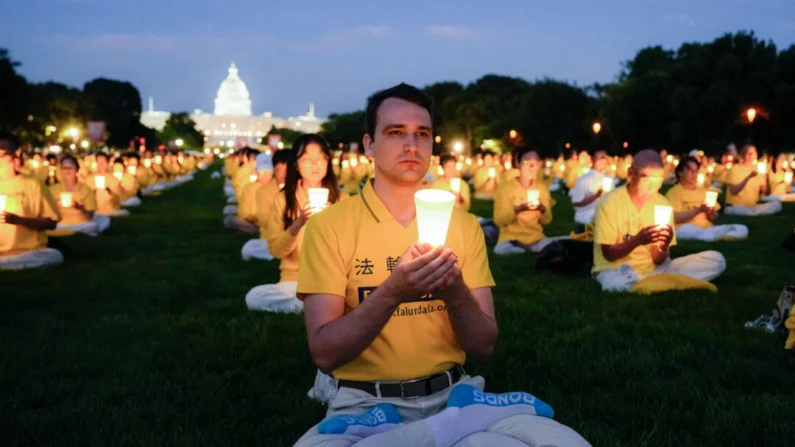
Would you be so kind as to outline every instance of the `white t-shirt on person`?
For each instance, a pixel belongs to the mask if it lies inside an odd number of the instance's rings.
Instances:
[[[613,178],[603,173],[592,170],[578,178],[574,186],[569,192],[572,202],[579,202],[593,195],[598,191],[603,188],[603,178]],[[575,222],[584,225],[592,222],[594,218],[598,199],[585,206],[581,207],[575,207]]]

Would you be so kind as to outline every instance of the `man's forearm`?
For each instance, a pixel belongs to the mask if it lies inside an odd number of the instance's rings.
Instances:
[[[739,194],[745,187],[749,179],[748,177],[740,183],[735,185],[731,185],[729,189],[732,194],[735,195]]]
[[[701,212],[698,208],[693,210],[676,213],[674,215],[674,220],[676,224],[683,224],[689,222],[697,216]]]
[[[479,359],[487,358],[493,351],[498,335],[498,330],[496,322],[492,317],[483,312],[466,284],[462,280],[457,287],[449,292],[450,296],[443,297],[446,304],[449,317],[458,342],[462,349],[470,355]]]
[[[597,194],[594,194],[581,201],[573,203],[572,205],[577,208],[582,207],[589,205],[595,201],[601,196]]]
[[[20,225],[36,231],[42,231],[53,230],[57,227],[57,222],[51,219],[47,218],[26,218],[20,217],[21,222],[18,224]]]
[[[638,246],[633,237],[628,240],[617,244],[609,245],[603,245],[602,248],[603,255],[607,261],[614,262],[627,256]]]
[[[651,255],[655,265],[659,265],[666,261],[670,257],[670,252],[669,248],[662,250],[659,246],[655,244],[651,250]]]
[[[312,338],[314,344],[311,348],[315,362],[321,371],[329,373],[355,359],[371,344],[391,317],[399,303],[387,296],[388,291],[378,287],[353,311],[319,328],[317,332]]]

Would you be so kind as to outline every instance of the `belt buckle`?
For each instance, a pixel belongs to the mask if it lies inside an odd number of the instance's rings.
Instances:
[[[405,397],[405,392],[404,385],[409,384],[417,383],[428,379],[427,376],[426,378],[422,378],[403,381],[400,382],[400,386],[401,398],[403,399],[407,399],[409,398]]]

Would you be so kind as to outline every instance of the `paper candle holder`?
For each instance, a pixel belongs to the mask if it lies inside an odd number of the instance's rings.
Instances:
[[[97,176],[93,179],[95,180],[95,185],[98,190],[102,190],[106,189],[106,180],[104,176]]]
[[[309,188],[308,191],[309,203],[312,208],[325,208],[328,201],[329,190],[326,188]]]
[[[444,170],[442,166],[438,166],[437,169],[437,175],[439,176],[443,176],[444,174]]]
[[[704,173],[699,173],[697,176],[697,182],[699,186],[704,186],[706,179],[706,177]]]
[[[655,215],[655,225],[669,225],[672,217],[673,209],[671,206],[663,205],[655,205],[654,209]]]
[[[763,175],[767,173],[767,164],[763,162],[761,162],[757,164],[757,170],[759,174]]]
[[[129,166],[128,169],[128,173],[131,175],[136,175],[137,171],[137,167],[135,166]]]
[[[61,192],[60,195],[60,199],[61,207],[66,208],[71,208],[73,205],[73,194],[70,192]]]
[[[146,168],[147,166],[147,168],[151,167],[151,159],[144,159],[143,163]]]
[[[614,186],[614,182],[612,178],[606,177],[602,179],[602,188],[603,192],[608,192],[612,190]]]
[[[249,181],[252,183],[256,182],[258,178],[259,177],[255,174],[251,174],[249,177]]]
[[[789,184],[793,182],[793,172],[789,171],[784,173],[784,182]]]
[[[505,162],[504,165],[505,170],[510,170],[512,167],[511,162]]]
[[[496,170],[494,167],[490,167],[488,170],[488,174],[490,178],[495,178],[496,176]]]
[[[447,191],[430,189],[417,191],[414,197],[416,209],[416,214],[419,242],[422,244],[428,244],[434,247],[444,245],[455,203],[455,195]]]
[[[351,167],[354,168],[358,165],[358,162],[357,158],[353,157],[355,158],[351,158],[349,161]]]
[[[6,208],[7,200],[7,196],[5,195],[0,195],[0,213],[5,212]]]
[[[450,181],[451,189],[453,193],[460,193],[461,189],[461,179],[459,178],[451,178]]]
[[[531,205],[535,205],[539,204],[540,200],[540,191],[536,189],[530,189],[526,191],[527,197],[527,203]]]
[[[342,160],[341,164],[343,169],[345,169],[349,168],[350,164],[351,163],[347,160]]]
[[[713,208],[717,205],[718,192],[710,190],[706,192],[705,198],[705,202],[704,202],[708,207]]]

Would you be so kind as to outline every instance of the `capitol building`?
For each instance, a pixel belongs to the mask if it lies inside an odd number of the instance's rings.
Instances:
[[[309,105],[308,111],[305,115],[286,118],[273,117],[269,111],[261,115],[253,115],[251,99],[246,85],[240,77],[236,66],[233,62],[228,70],[228,76],[221,84],[216,95],[213,115],[197,109],[190,115],[198,130],[205,135],[205,147],[240,147],[244,146],[257,147],[260,143],[267,144],[265,137],[272,128],[286,128],[305,133],[318,133],[326,120],[315,116],[313,103]],[[154,110],[153,98],[149,98],[149,109],[141,113],[141,124],[161,132],[171,114],[167,112]]]

